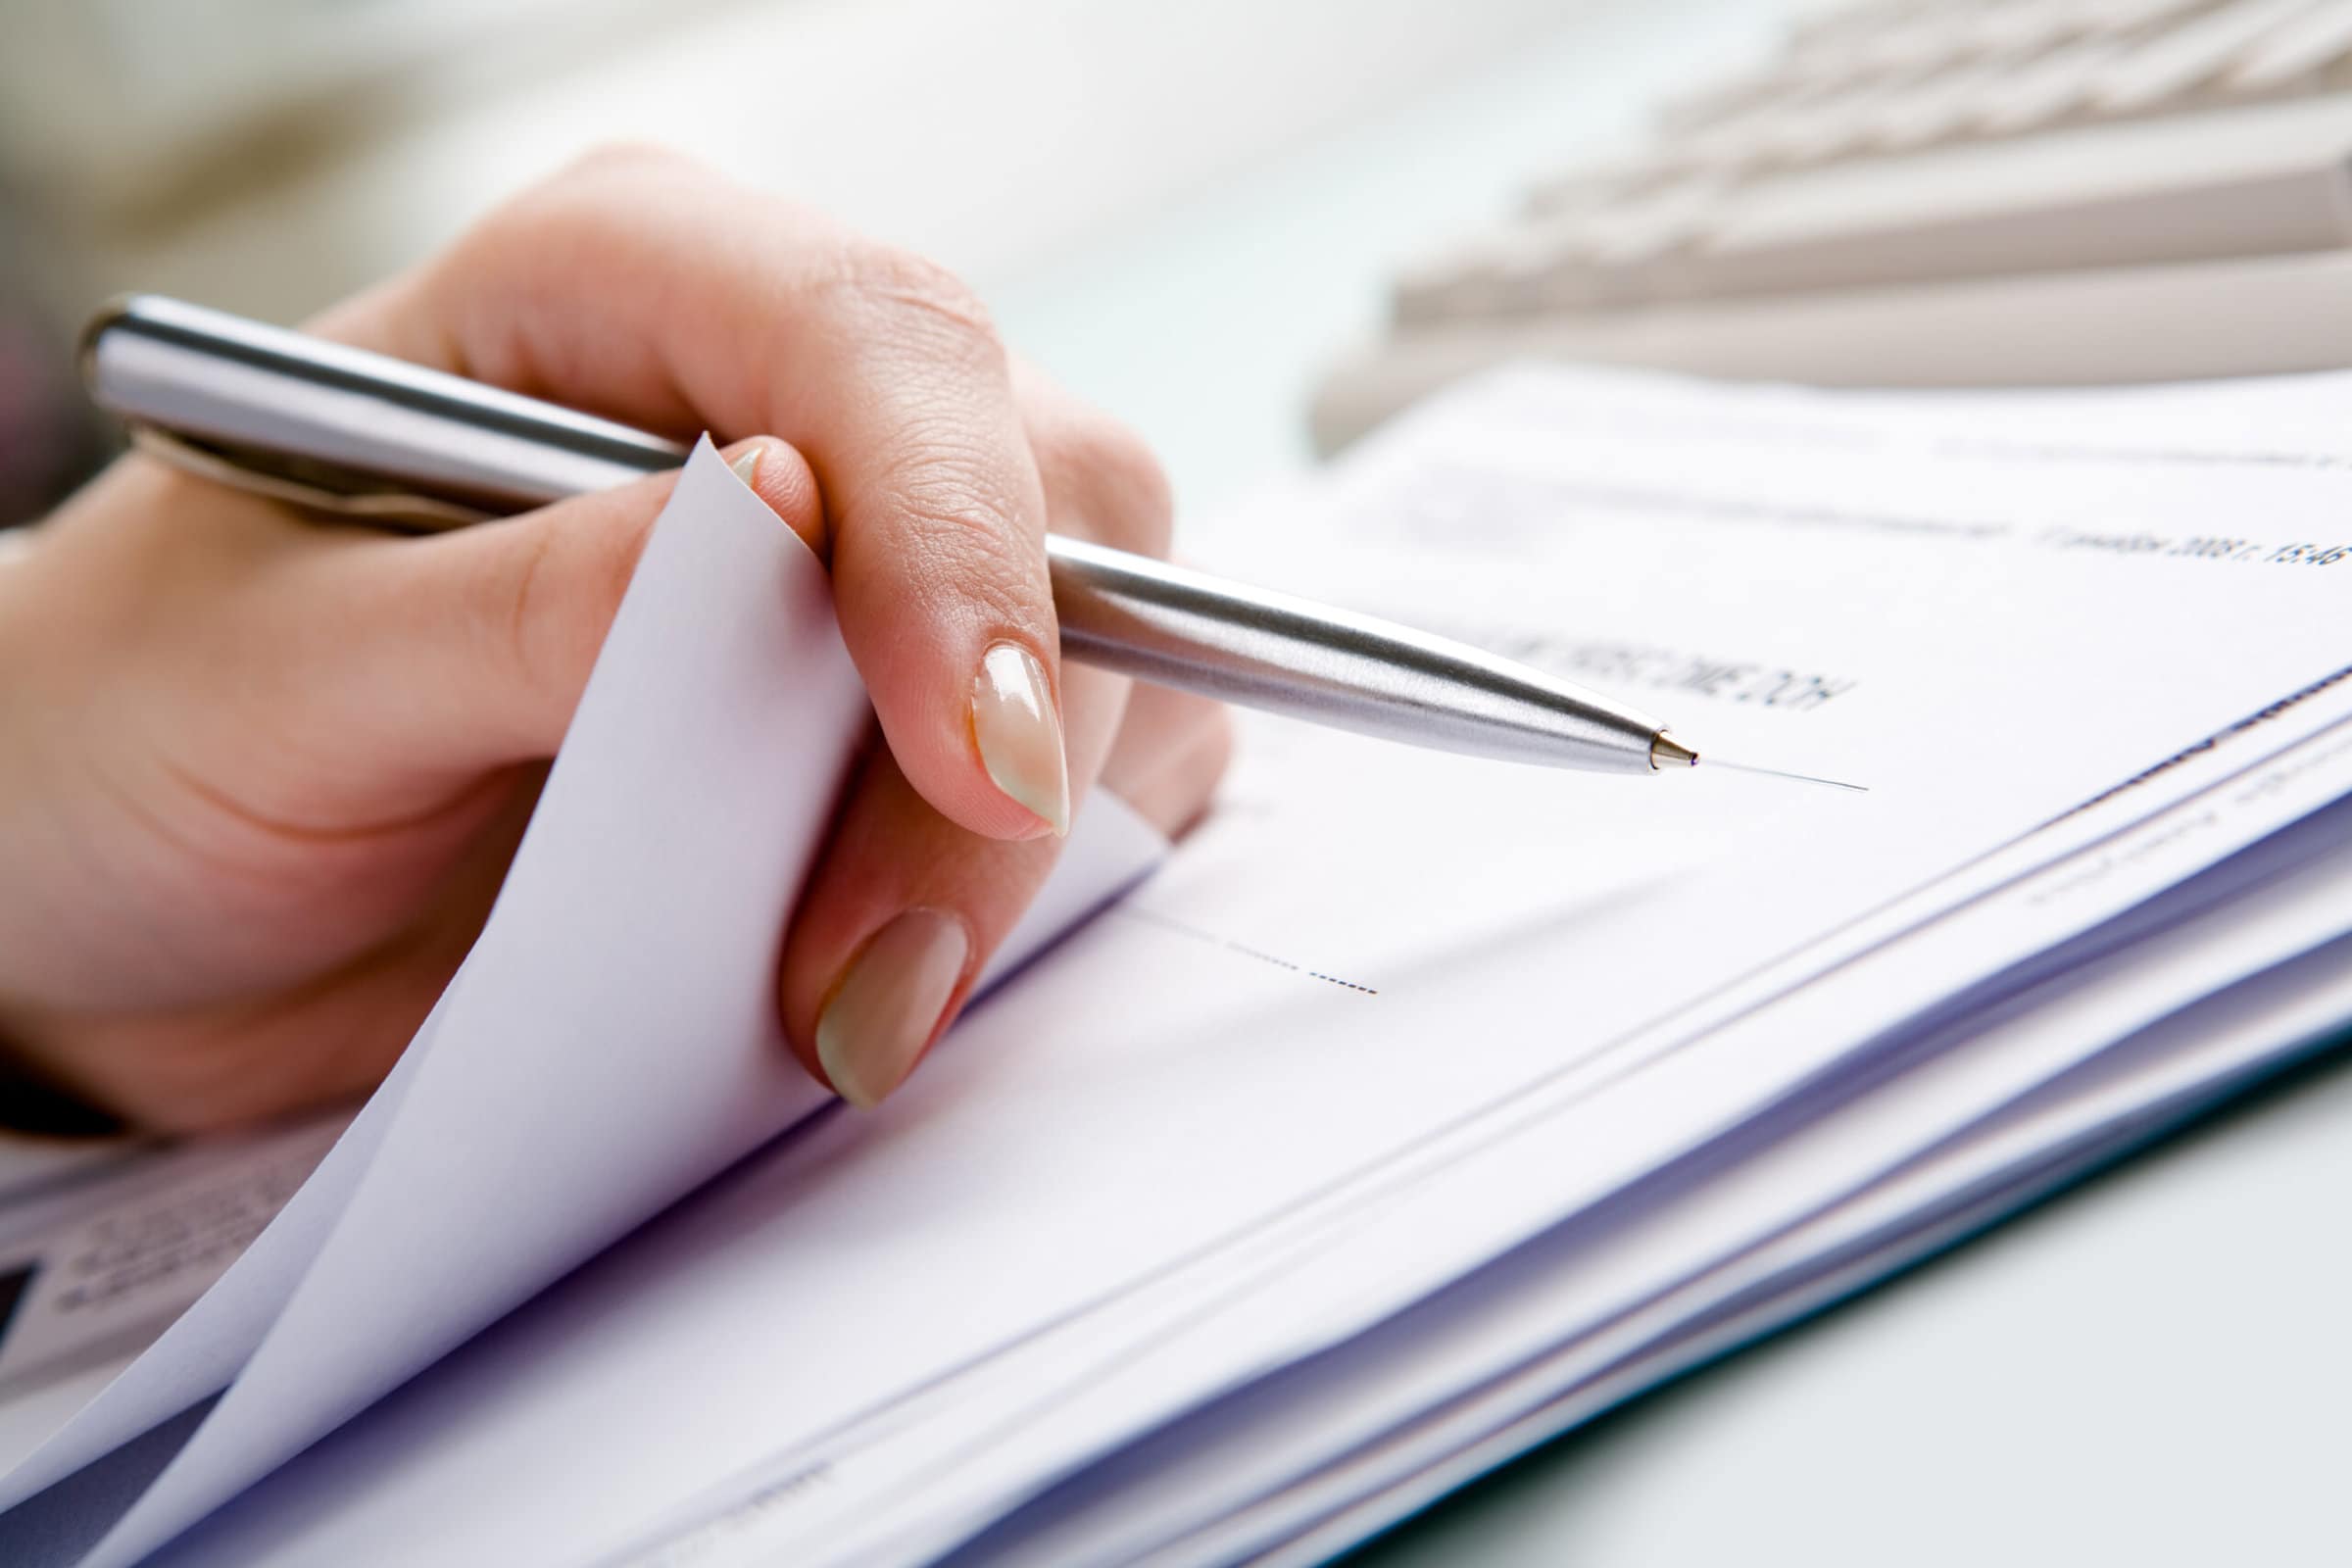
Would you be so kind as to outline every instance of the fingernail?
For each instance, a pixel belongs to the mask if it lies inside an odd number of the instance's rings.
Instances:
[[[1001,642],[986,651],[975,684],[972,710],[975,739],[988,774],[1004,793],[1047,822],[1056,835],[1067,835],[1069,815],[1067,769],[1060,722],[1044,670],[1037,658],[1016,643]]]
[[[901,914],[872,936],[851,965],[820,1014],[815,1033],[816,1055],[834,1089],[853,1105],[870,1109],[905,1081],[928,1045],[960,979],[970,948],[964,926],[955,915],[918,907]]]
[[[747,487],[755,486],[756,478],[763,449],[762,445],[756,443],[727,466]]]

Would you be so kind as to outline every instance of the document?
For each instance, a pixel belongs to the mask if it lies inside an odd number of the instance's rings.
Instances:
[[[393,1073],[259,1239],[135,1363],[0,1483],[0,1556],[11,1562],[131,1563],[734,1160],[830,1100],[788,1053],[775,1012],[773,972],[786,914],[830,820],[837,787],[870,715],[834,623],[821,564],[703,443],[654,531],[484,934]],[[996,961],[1002,973],[1158,859],[1158,837],[1112,803],[1088,808],[1054,884]],[[174,1420],[125,1464],[85,1468]]]
[[[1418,1417],[1384,1428],[1378,1442],[1262,1492],[1267,1476],[1285,1476],[1285,1457],[1223,1451],[1212,1461],[1241,1472],[1250,1499],[1162,1548],[1162,1560],[1319,1560],[1533,1446],[1683,1370],[1714,1358],[1938,1250],[2142,1145],[2233,1088],[2312,1050],[2341,1044],[2352,1005],[2352,948],[2339,941],[2220,994],[2040,1091],[1992,1121],[1923,1155],[1895,1177],[1774,1239],[1740,1261],[1655,1301],[1601,1341],[1574,1340]],[[1099,1545],[1107,1526],[1127,1531],[1142,1513],[1098,1494],[1068,1499],[956,1562],[1075,1560],[1064,1551],[1082,1539]],[[1348,1349],[1346,1365],[1373,1380],[1411,1376],[1417,1356],[1445,1354],[1442,1336],[1371,1337]],[[1279,1407],[1295,1419],[1306,1402],[1288,1390]],[[1270,1389],[1250,1391],[1257,1409],[1276,1407]],[[1165,1486],[1153,1486],[1154,1500],[1165,1513]]]
[[[1988,1203],[2011,1203],[2157,1127],[2187,1095],[2342,1033],[2352,1010],[2352,815],[2342,804],[2304,821],[2200,891],[2199,907],[2144,941],[2113,945],[2042,981],[2043,1005],[2007,1009],[1823,1111],[1714,1152],[1703,1182],[1679,1172],[1620,1195],[1607,1212],[1557,1227],[1359,1338],[1172,1424],[956,1556],[957,1563],[1133,1560],[1149,1551],[1225,1561],[1270,1549],[1344,1514],[1357,1532],[1377,1528],[1473,1456],[1491,1466],[1501,1433],[1528,1445],[1606,1401],[1807,1310],[1985,1219]]]
[[[1774,1238],[1827,1237],[1918,1165],[2197,1004],[2330,949],[2331,893],[2159,974],[2106,972],[2098,954],[2262,894],[2263,858],[2351,789],[2352,379],[2103,393],[1899,397],[1718,387],[1642,375],[1544,371],[1491,378],[1415,413],[1325,478],[1208,533],[1207,564],[1479,639],[1650,707],[1705,759],[1687,774],[1589,777],[1411,752],[1256,720],[1219,810],[1155,875],[971,1012],[906,1090],[874,1115],[812,1118],[518,1308],[172,1542],[160,1562],[918,1562],[1021,1520],[1023,1505],[1144,1460],[1193,1413],[1415,1320],[1423,1303],[1556,1234],[1581,1292],[1549,1341],[1474,1339],[1487,1375],[1559,1351],[1559,1375],[1311,1507],[1259,1521],[1274,1543],[1441,1468],[1530,1412],[1698,1340]],[[1087,1517],[1121,1541],[1205,1542],[1246,1504],[1338,1473],[1337,1446],[1394,1420],[1406,1433],[1467,1392],[1440,1344],[1423,1384],[1366,1385],[1392,1402],[1204,1486],[1197,1511]],[[1604,1250],[1582,1250],[1620,1202],[1715,1170],[1750,1170]],[[2033,1027],[1962,1054],[1990,1015],[2069,997],[2098,1027]],[[148,1550],[208,1506],[193,1490],[122,1549]],[[1868,1096],[1936,1061],[1969,1092]],[[1686,1303],[1623,1345],[1591,1336],[1669,1301]],[[442,1283],[437,1238],[416,1235],[396,1254]],[[615,1054],[669,1038],[670,993]],[[447,1346],[388,1330],[404,1373]],[[648,1156],[675,1192],[718,1167]],[[585,1150],[611,1125],[551,1102]],[[2249,1057],[2310,1037],[2278,1018]],[[392,1105],[422,1089],[407,1062]]]
[[[6,1302],[0,1340],[0,1395],[55,1379],[152,1338],[196,1300],[242,1253],[306,1180],[341,1129],[342,1117],[331,1116],[249,1137],[198,1144],[158,1153],[90,1193],[78,1191],[10,1206],[7,1238],[0,1240],[0,1296]]]

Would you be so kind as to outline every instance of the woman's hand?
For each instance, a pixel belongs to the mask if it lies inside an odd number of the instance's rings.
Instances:
[[[0,1034],[34,1072],[136,1122],[173,1130],[228,1124],[358,1093],[390,1067],[477,932],[670,480],[661,477],[449,536],[399,539],[320,524],[132,457],[121,461],[53,517],[0,579]],[[594,158],[493,216],[447,255],[314,322],[318,333],[685,438],[710,429],[758,493],[829,562],[843,636],[869,689],[883,738],[857,773],[786,941],[777,996],[789,1037],[810,1069],[858,1103],[879,1101],[911,1069],[1050,869],[1076,800],[1104,775],[1171,831],[1197,814],[1223,763],[1226,732],[1214,709],[1060,662],[1042,542],[1048,527],[1135,551],[1164,549],[1170,507],[1158,468],[1133,436],[1012,365],[969,292],[936,269],[663,155],[631,151]]]

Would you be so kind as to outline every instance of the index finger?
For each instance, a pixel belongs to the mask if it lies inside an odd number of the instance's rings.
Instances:
[[[1067,827],[1068,790],[1061,732],[1058,639],[1044,555],[1045,504],[1002,347],[974,296],[945,271],[666,154],[631,152],[595,157],[493,216],[442,259],[318,322],[327,334],[556,402],[680,436],[778,435],[806,455],[824,498],[823,537],[844,639],[865,682],[893,755],[917,791],[951,820],[989,837],[1019,838]]]

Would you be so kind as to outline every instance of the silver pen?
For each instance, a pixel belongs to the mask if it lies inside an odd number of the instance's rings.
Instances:
[[[167,298],[133,295],[107,306],[85,329],[81,368],[93,399],[127,421],[142,449],[212,478],[358,521],[398,529],[441,529],[489,519],[681,466],[687,449],[661,437],[437,371]],[[1643,773],[1695,764],[1698,756],[1639,710],[1514,661],[1391,622],[1054,534],[1046,544],[1064,655],[1153,682],[1332,727],[1454,753],[1583,769]]]

